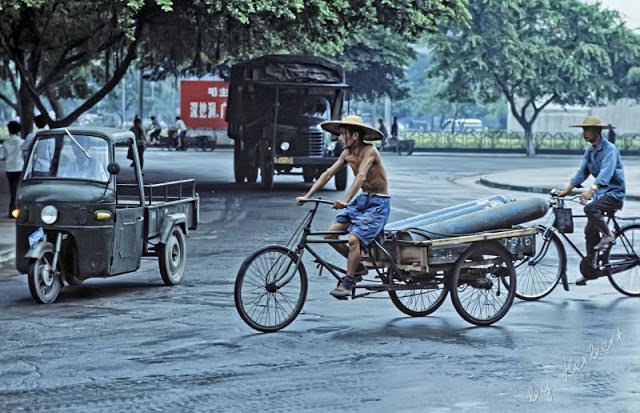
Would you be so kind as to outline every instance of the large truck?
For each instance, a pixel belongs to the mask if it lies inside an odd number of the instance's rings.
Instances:
[[[341,118],[345,96],[350,87],[345,82],[345,71],[336,63],[321,57],[294,55],[267,55],[234,65],[231,69],[227,112],[228,136],[234,140],[234,174],[236,183],[256,182],[260,170],[261,184],[266,189],[272,189],[274,174],[301,174],[306,182],[311,182],[336,161],[342,149],[337,137],[323,131],[319,125],[323,121]],[[344,190],[347,184],[347,170],[344,166],[335,176],[335,189]]]

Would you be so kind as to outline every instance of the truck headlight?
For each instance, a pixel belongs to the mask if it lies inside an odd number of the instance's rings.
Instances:
[[[332,141],[327,144],[327,150],[331,152],[335,150],[336,146],[336,141]]]
[[[49,205],[43,208],[41,212],[41,219],[43,223],[48,224],[52,224],[56,222],[58,218],[58,210],[55,206]]]
[[[287,151],[290,147],[290,146],[289,142],[285,141],[283,141],[280,145],[280,149],[283,151]]]

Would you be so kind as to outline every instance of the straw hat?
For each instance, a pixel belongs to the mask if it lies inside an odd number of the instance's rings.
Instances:
[[[354,115],[348,115],[342,120],[335,120],[322,122],[320,125],[322,129],[336,135],[340,135],[340,127],[349,126],[360,128],[364,133],[363,140],[371,141],[376,140],[382,140],[383,134],[378,130],[365,124],[360,116]]]
[[[599,118],[595,116],[587,116],[582,123],[583,124],[576,125],[572,125],[569,127],[582,127],[580,128],[592,127],[604,129],[608,129],[611,127],[608,125],[603,124]]]

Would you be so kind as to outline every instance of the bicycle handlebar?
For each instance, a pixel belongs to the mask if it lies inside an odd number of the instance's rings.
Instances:
[[[298,204],[301,205],[308,202],[312,202],[321,203],[331,205],[335,204],[334,203],[334,202],[321,199],[308,199],[300,201],[299,200]]]

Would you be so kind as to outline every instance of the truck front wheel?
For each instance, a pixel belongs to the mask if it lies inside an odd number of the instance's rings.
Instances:
[[[167,240],[166,244],[159,244],[158,252],[159,268],[163,282],[167,285],[172,286],[180,283],[183,278],[186,258],[186,242],[184,234],[178,226],[174,226]]]
[[[303,176],[304,182],[309,183],[313,182],[314,178],[316,178],[316,170],[315,168],[307,167],[303,167]]]
[[[245,171],[246,173],[247,182],[251,183],[255,183],[257,180],[258,170],[257,166],[249,164],[247,166]]]
[[[272,161],[266,160],[263,164],[261,168],[261,182],[264,189],[268,190],[272,190],[273,188],[274,169],[274,165]]]
[[[240,143],[236,139],[234,146],[234,177],[236,183],[243,183],[245,179],[246,175],[245,168],[245,156],[243,156],[243,152],[240,147]]]

